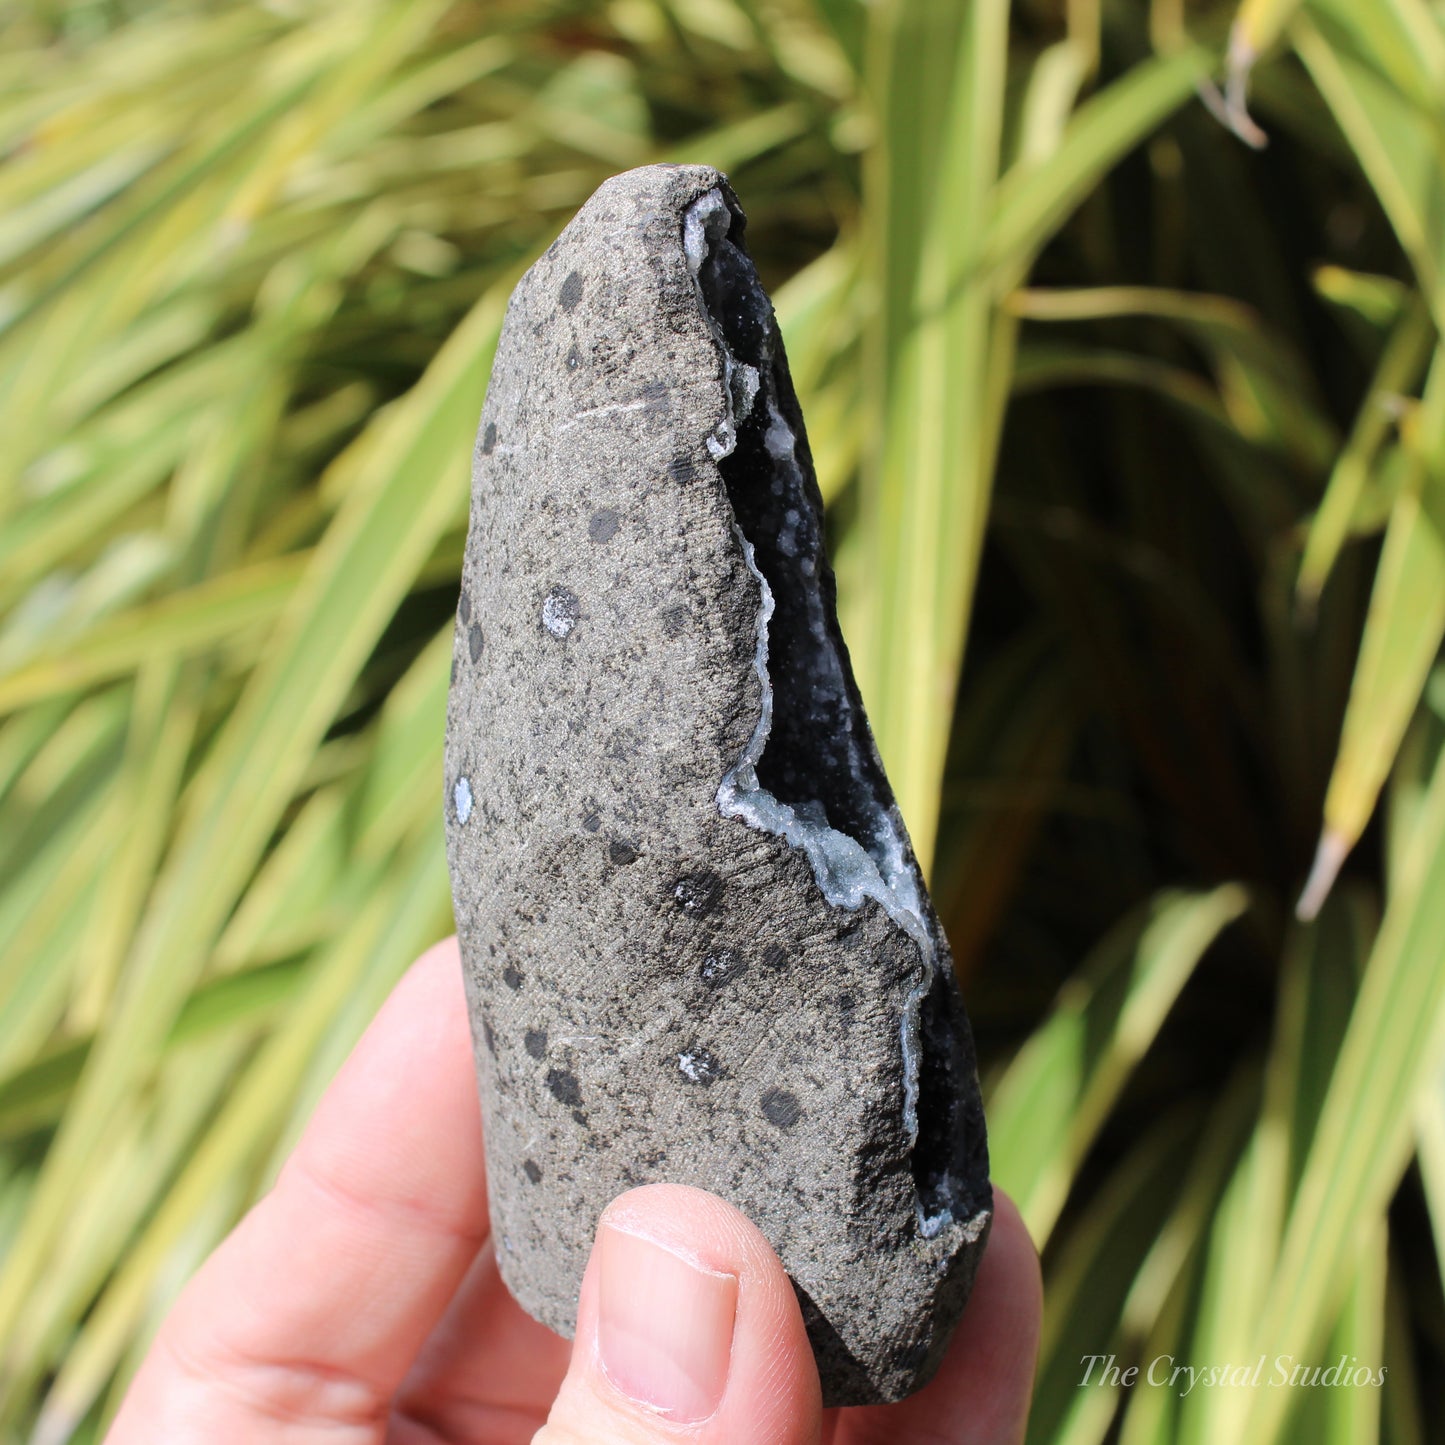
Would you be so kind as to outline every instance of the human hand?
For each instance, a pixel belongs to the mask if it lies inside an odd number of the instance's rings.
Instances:
[[[795,1297],[776,1255],[744,1215],[713,1195],[679,1185],[654,1185],[624,1193],[603,1215],[582,1289],[576,1341],[571,1346],[522,1312],[501,1283],[488,1227],[483,1152],[467,1017],[454,939],[426,954],[403,979],[336,1078],[277,1182],[196,1274],[165,1321],[107,1436],[107,1445],[510,1445],[535,1439],[536,1445],[813,1445],[972,1445],[1022,1438],[1039,1331],[1041,1291],[1037,1256],[1014,1206],[1002,1195],[971,1299],[937,1379],[900,1405],[820,1411],[818,1380]]]

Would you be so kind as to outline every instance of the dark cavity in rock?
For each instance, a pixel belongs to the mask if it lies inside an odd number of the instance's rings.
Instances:
[[[695,201],[685,220],[685,245],[702,297],[723,348],[732,435],[712,443],[740,534],[751,547],[750,562],[771,598],[771,612],[762,620],[759,669],[771,691],[771,711],[753,740],[762,746],[719,796],[725,810],[805,847],[829,899],[856,907],[862,895],[876,897],[919,943],[929,974],[904,1029],[910,1074],[907,1108],[917,1132],[911,1161],[923,1227],[936,1229],[968,1196],[974,1141],[966,1118],[967,1092],[959,1083],[973,1070],[972,1051],[954,1002],[956,987],[939,969],[884,777],[853,680],[836,620],[836,587],[824,553],[823,514],[798,405],[768,299],[741,241],[744,222],[717,190]]]

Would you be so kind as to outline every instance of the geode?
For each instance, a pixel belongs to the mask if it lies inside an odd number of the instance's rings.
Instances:
[[[874,746],[837,623],[817,485],[774,314],[743,244],[744,216],[723,175],[707,167],[649,166],[606,181],[517,287],[504,320],[476,446],[446,745],[446,836],[484,1112],[493,1229],[502,1275],[521,1305],[556,1331],[570,1334],[597,1215],[624,1188],[662,1179],[704,1187],[733,1202],[761,1228],[789,1270],[831,1404],[897,1400],[930,1378],[966,1300],[991,1219],[992,1200],[973,1046],[947,947]]]

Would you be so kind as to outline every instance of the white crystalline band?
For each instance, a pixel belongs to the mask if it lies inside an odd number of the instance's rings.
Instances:
[[[715,188],[705,193],[689,207],[684,217],[684,251],[697,291],[703,314],[718,346],[724,365],[725,412],[714,431],[706,440],[707,449],[715,461],[720,461],[736,448],[736,425],[748,418],[759,389],[760,379],[756,368],[735,358],[708,307],[701,288],[700,273],[714,245],[726,235],[731,223],[731,216],[721,192]]]
[[[706,192],[689,206],[684,217],[684,252],[692,275],[697,278],[716,241],[722,238],[730,227],[730,218],[726,202],[719,189],[715,187]]]
[[[760,784],[757,771],[773,727],[774,697],[768,666],[769,627],[775,608],[773,589],[757,564],[754,545],[733,522],[745,560],[760,589],[755,668],[761,690],[760,716],[743,754],[722,778],[716,797],[721,814],[780,837],[806,855],[821,892],[830,904],[856,911],[871,897],[918,946],[923,966],[922,979],[905,1001],[901,1030],[904,1089],[903,1122],[910,1149],[918,1140],[919,1014],[937,970],[936,948],[925,920],[915,870],[906,862],[904,841],[889,810],[876,803],[868,779],[857,771],[855,752],[850,748],[858,790],[874,804],[876,840],[872,852],[855,838],[829,825],[821,802],[789,805]],[[702,307],[723,360],[726,415],[706,444],[717,461],[730,454],[736,445],[736,425],[749,415],[761,385],[757,369],[735,359],[702,291],[700,275],[713,246],[725,236],[731,219],[720,191],[705,192],[684,214],[684,249]],[[796,467],[797,439],[769,395],[765,448],[776,464]],[[930,1215],[917,1201],[920,1233],[931,1238],[955,1218],[948,1206]],[[795,555],[787,537],[778,538],[783,555]]]

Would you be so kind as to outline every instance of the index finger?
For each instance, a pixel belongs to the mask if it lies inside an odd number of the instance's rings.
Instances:
[[[332,1445],[370,1445],[383,1439],[392,1395],[462,1280],[488,1231],[480,1115],[456,943],[450,939],[425,955],[401,981],[334,1080],[277,1182],[192,1279],[165,1322],[114,1423],[108,1445],[140,1445],[157,1440],[221,1445],[264,1438],[285,1445],[324,1437]]]

